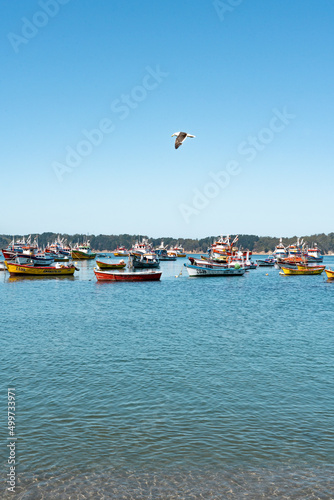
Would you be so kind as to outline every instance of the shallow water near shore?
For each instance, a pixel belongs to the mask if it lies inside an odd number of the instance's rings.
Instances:
[[[281,276],[275,268],[252,270],[239,278],[189,278],[183,265],[185,258],[172,262],[161,262],[162,282],[132,283],[98,283],[93,272],[94,262],[80,262],[75,277],[37,279],[9,278],[8,273],[0,273],[1,327],[1,384],[4,389],[4,409],[7,386],[16,388],[17,459],[17,498],[24,498],[292,498],[334,498],[333,466],[334,462],[334,349],[333,338],[334,282],[327,282],[324,276]],[[7,440],[7,428],[2,411],[1,435]],[[334,257],[325,257],[324,263],[334,267]],[[4,493],[6,468],[2,468],[2,489]],[[5,464],[7,451],[2,448]]]

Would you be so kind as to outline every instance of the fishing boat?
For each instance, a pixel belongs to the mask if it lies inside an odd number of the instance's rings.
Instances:
[[[280,240],[273,253],[273,256],[277,259],[282,259],[287,257],[288,255],[288,254],[284,245],[282,241],[282,238],[280,238]]]
[[[325,272],[327,276],[327,278],[331,280],[334,279],[334,271],[330,269],[325,269]]]
[[[116,250],[113,251],[114,256],[121,257],[125,257],[129,255],[129,251],[123,246],[119,247],[117,247]]]
[[[139,269],[137,268],[145,269],[149,269],[158,268],[160,264],[159,259],[154,253],[139,254],[130,252],[128,264],[129,268]]]
[[[11,275],[19,275],[42,276],[51,276],[74,275],[75,270],[79,270],[73,265],[67,265],[57,264],[54,266],[45,266],[47,267],[39,266],[35,266],[31,264],[22,264],[13,263],[5,261],[7,269]]]
[[[97,260],[96,259],[97,266],[98,264],[99,269],[123,269],[126,267],[126,263],[122,260],[118,262],[105,262]]]
[[[281,266],[281,270],[280,274],[289,275],[317,275],[321,274],[325,270],[325,266],[317,266],[299,265],[299,264],[294,268]]]
[[[151,270],[145,271],[121,271],[101,270],[97,268],[94,268],[94,272],[96,277],[98,281],[121,281],[125,282],[150,281],[159,281],[161,277],[162,272],[152,271]]]
[[[192,263],[188,264],[184,264],[187,270],[189,277],[209,277],[232,276],[241,276],[245,273],[246,269],[238,264],[236,263],[234,267],[230,267],[226,265],[220,265],[203,261],[203,262],[199,261]]]
[[[169,256],[182,258],[186,257],[186,254],[183,247],[178,244],[176,244],[173,248],[172,246],[168,252],[167,252]]]
[[[6,266],[4,261],[0,261],[0,271],[4,271],[6,270]]]
[[[158,256],[160,262],[161,261],[175,261],[177,260],[177,256],[176,253],[172,255],[169,255],[167,249],[168,248],[164,246],[164,242],[162,241],[159,247],[157,247],[154,251],[157,256]]]
[[[257,263],[259,267],[272,267],[275,265],[276,261],[276,259],[272,256],[267,257],[269,258],[264,259],[260,259],[256,260]]]
[[[323,262],[323,256],[321,253],[321,252],[316,243],[311,248],[307,248],[306,253],[307,258],[308,262]]]
[[[71,255],[73,260],[91,260],[95,259],[96,255],[96,253],[91,252],[90,242],[88,241],[81,245],[77,244],[75,248],[72,248]]]
[[[17,255],[15,259],[15,263],[22,264],[32,264],[35,266],[42,266],[46,267],[52,265],[54,261],[54,257],[48,257],[43,254],[31,254],[24,252],[22,253]]]

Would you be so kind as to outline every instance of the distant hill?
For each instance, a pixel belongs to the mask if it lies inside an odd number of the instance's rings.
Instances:
[[[218,236],[210,236],[200,239],[181,238],[177,239],[169,236],[158,238],[150,238],[146,235],[131,235],[127,234],[115,235],[101,235],[90,235],[89,237],[92,249],[99,251],[112,251],[118,246],[131,247],[135,242],[143,237],[148,238],[151,243],[155,246],[159,246],[162,240],[168,246],[174,245],[178,243],[184,247],[187,252],[206,252],[207,248],[216,240]],[[272,253],[279,241],[278,237],[261,236],[253,235],[239,235],[238,245],[245,249],[249,249],[255,253],[260,252]],[[334,233],[327,234],[322,233],[308,236],[300,236],[310,245],[316,242],[324,254],[334,253]],[[57,239],[58,233],[47,232],[40,234],[31,234],[33,240],[37,235],[39,244],[42,248]],[[70,235],[66,234],[59,234],[60,238],[66,239],[69,245],[74,245],[78,242],[82,242],[87,239],[87,235],[79,234]],[[12,235],[0,235],[0,248],[5,248],[12,240]],[[297,236],[289,238],[283,238],[283,245],[288,245],[296,242]],[[15,235],[16,239],[23,237],[27,238],[30,235]],[[231,235],[232,240],[236,235]]]

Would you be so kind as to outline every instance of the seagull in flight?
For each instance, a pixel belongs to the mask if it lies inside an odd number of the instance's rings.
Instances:
[[[196,136],[183,132],[177,132],[172,135],[172,137],[177,135],[175,142],[175,149],[178,149],[182,144],[187,137],[193,138]]]

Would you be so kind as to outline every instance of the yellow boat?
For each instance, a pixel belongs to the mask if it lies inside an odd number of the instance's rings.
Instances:
[[[334,271],[330,269],[325,269],[325,273],[326,273],[328,279],[334,279]]]
[[[70,265],[42,266],[34,266],[26,264],[22,265],[5,261],[5,264],[11,276],[14,275],[39,276],[56,276],[73,275],[76,269],[75,265]]]
[[[99,268],[102,269],[122,269],[126,267],[126,263],[122,260],[119,262],[109,262],[109,263],[97,260],[96,261],[96,262]]]
[[[296,268],[290,268],[282,266],[281,265],[281,270],[284,272],[279,274],[290,275],[317,275],[321,274],[324,270],[326,266],[318,266],[312,267],[302,266],[300,265]]]

